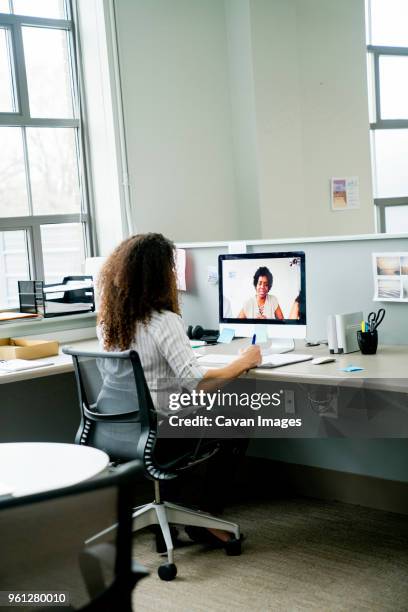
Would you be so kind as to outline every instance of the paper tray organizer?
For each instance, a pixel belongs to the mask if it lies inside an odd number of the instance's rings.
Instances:
[[[59,351],[59,344],[57,341],[39,340],[29,340],[22,338],[0,338],[0,360],[22,359],[26,360],[35,359],[57,355]]]
[[[72,276],[64,277],[62,283],[58,284],[47,285],[42,281],[18,281],[20,308],[20,312],[36,314],[45,317],[54,317],[95,311],[95,307],[94,290],[92,276],[85,276]]]

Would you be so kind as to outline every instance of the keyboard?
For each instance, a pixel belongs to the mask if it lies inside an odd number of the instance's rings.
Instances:
[[[314,359],[312,355],[289,353],[284,354],[275,354],[263,356],[262,364],[257,368],[265,369],[274,368]],[[237,358],[237,355],[213,353],[215,354],[207,354],[198,358],[198,362],[202,365],[211,366],[228,365]]]

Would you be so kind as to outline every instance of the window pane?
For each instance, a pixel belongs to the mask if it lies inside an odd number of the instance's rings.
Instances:
[[[64,276],[82,274],[85,257],[83,230],[82,224],[78,223],[70,224],[50,224],[41,226],[41,233],[43,252],[45,283],[59,283]]]
[[[406,206],[397,206],[385,207],[385,231],[388,233],[408,233],[408,205]]]
[[[65,15],[64,0],[13,0],[14,13],[30,16],[54,18],[59,18],[64,19]]]
[[[0,217],[11,216],[20,216],[28,214],[28,205],[27,190],[23,152],[22,133],[21,128],[7,127],[0,127]]]
[[[408,174],[407,170],[408,148],[408,130],[376,130],[373,135],[374,141],[374,156],[375,162],[374,175],[376,180],[375,197],[402,197],[408,195]]]
[[[69,63],[68,40],[68,35],[66,31],[39,27],[22,27],[23,37],[31,117],[66,118],[73,118],[73,103]]]
[[[370,43],[374,45],[399,46],[408,46],[408,4],[407,0],[370,0],[371,12],[371,29],[372,35]]]
[[[75,137],[75,129],[65,128],[27,128],[27,138],[31,185],[34,214],[55,214],[80,212],[80,200],[77,155]]]
[[[8,13],[10,12],[9,7],[9,1],[7,0],[0,0],[0,13]]]
[[[381,56],[379,65],[380,67],[380,86],[381,116],[382,119],[408,119],[408,56]]]
[[[12,51],[10,33],[6,28],[0,28],[0,108],[0,112],[15,112],[16,110],[14,91],[12,73]]]
[[[27,280],[30,278],[29,271],[29,264],[26,235],[24,230],[6,231],[0,232],[0,308],[7,308],[19,306],[17,280]]]

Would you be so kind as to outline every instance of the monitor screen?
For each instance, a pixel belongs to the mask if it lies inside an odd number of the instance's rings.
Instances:
[[[219,311],[221,323],[235,323],[301,325],[306,325],[306,303],[305,258],[304,252],[273,253],[226,255],[219,256]]]

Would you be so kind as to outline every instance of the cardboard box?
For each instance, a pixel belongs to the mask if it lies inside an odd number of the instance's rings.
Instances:
[[[0,338],[0,360],[21,359],[30,360],[56,355],[59,353],[59,343],[56,341],[40,340],[36,339],[31,340],[23,338]]]

